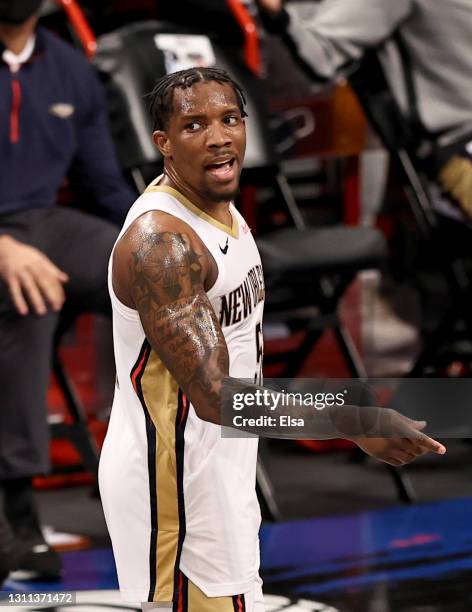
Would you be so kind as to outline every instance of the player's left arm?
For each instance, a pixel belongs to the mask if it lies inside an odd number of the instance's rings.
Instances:
[[[115,248],[113,264],[113,287],[120,300],[138,312],[147,338],[154,350],[191,401],[199,417],[212,423],[220,424],[220,394],[223,381],[229,377],[229,356],[224,336],[213,308],[206,294],[206,290],[212,267],[209,253],[200,239],[188,225],[175,217],[153,210],[143,215],[132,224]]]

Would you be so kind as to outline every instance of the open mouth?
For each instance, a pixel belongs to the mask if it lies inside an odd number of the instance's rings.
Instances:
[[[234,167],[235,163],[235,157],[228,160],[207,165],[205,168],[215,179],[220,180],[230,180],[234,177],[235,171]]]

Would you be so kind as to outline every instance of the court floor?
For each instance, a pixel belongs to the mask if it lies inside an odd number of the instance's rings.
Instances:
[[[459,499],[304,520],[263,525],[261,536],[261,564],[267,598],[267,610],[290,612],[466,612],[472,611],[472,498]],[[8,581],[4,588],[11,592],[78,591],[77,599],[83,612],[121,607],[111,550],[107,545],[81,551],[63,553],[65,570],[63,581],[51,583]]]

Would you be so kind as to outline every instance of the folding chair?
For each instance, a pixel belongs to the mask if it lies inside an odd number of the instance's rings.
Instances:
[[[404,191],[417,223],[420,239],[431,260],[437,267],[437,274],[442,277],[447,286],[450,299],[448,307],[434,331],[423,336],[423,348],[409,374],[410,378],[425,375],[437,375],[452,359],[465,358],[472,362],[470,343],[472,339],[472,322],[470,314],[472,306],[470,240],[472,236],[470,226],[448,218],[447,223],[453,226],[455,240],[449,240],[444,227],[445,219],[434,209],[428,180],[422,168],[422,160],[418,153],[422,137],[412,125],[412,121],[401,112],[386,79],[378,54],[378,50],[369,50],[349,76],[350,83],[357,95],[372,126],[382,141],[398,171]],[[468,243],[464,249],[464,234]],[[465,353],[460,349],[465,346]]]
[[[54,337],[52,364],[52,371],[67,408],[68,419],[63,421],[51,420],[49,426],[52,437],[60,440],[65,438],[74,446],[81,460],[81,467],[92,475],[94,481],[98,484],[98,475],[99,453],[98,447],[89,429],[86,413],[82,402],[68,373],[65,365],[60,355],[60,347],[63,336],[69,330],[75,319],[62,317],[60,321]]]

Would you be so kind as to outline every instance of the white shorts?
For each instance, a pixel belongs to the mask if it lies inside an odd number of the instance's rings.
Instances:
[[[145,603],[143,607],[147,610],[151,609],[159,612],[265,612],[264,600],[262,590],[262,581],[260,578],[255,582],[252,590],[243,594],[233,596],[213,597],[208,597],[181,572],[179,574],[179,583],[178,598],[177,602],[168,604]]]

